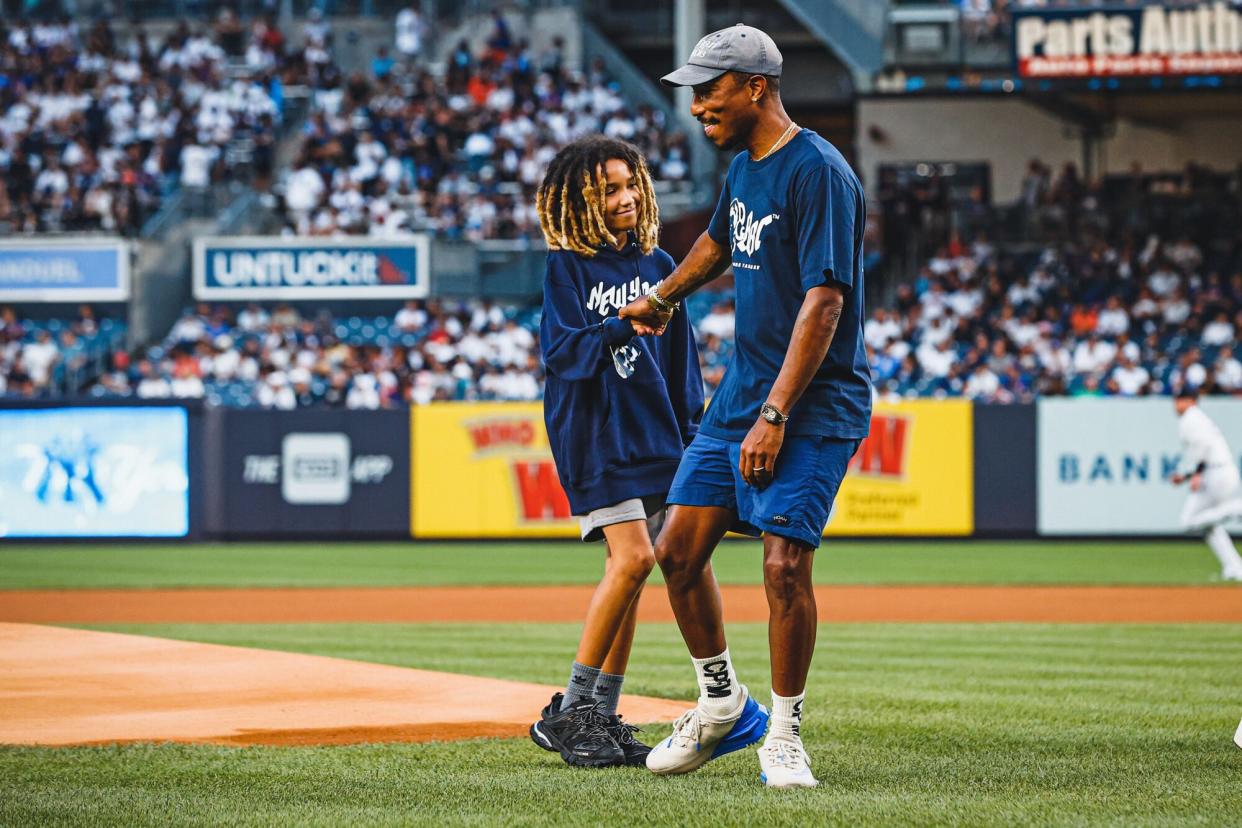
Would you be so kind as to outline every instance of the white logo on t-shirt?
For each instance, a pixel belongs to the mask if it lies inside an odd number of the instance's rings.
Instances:
[[[735,198],[730,203],[731,236],[733,249],[751,256],[760,249],[762,242],[762,231],[770,224],[779,218],[778,214],[773,213],[757,220],[741,201]]]
[[[609,317],[613,310],[618,310],[633,301],[644,295],[651,285],[636,275],[634,278],[622,284],[610,285],[601,280],[591,290],[588,296],[587,311],[597,311],[601,317]]]

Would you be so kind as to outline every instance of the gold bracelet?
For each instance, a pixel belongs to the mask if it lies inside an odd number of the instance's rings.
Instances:
[[[678,308],[678,303],[671,303],[659,295],[658,290],[658,286],[653,286],[648,290],[647,295],[651,304],[657,312],[671,314]]]

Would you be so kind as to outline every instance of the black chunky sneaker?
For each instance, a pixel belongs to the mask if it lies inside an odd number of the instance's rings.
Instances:
[[[625,758],[623,763],[627,766],[645,766],[647,756],[652,748],[635,739],[634,734],[642,729],[624,722],[619,715],[611,715],[607,729],[609,734],[621,749]]]
[[[608,725],[611,719],[600,711],[601,702],[590,700],[580,701],[563,710],[560,709],[563,693],[554,694],[548,706],[543,709],[540,720],[531,725],[530,732],[531,740],[545,750],[559,753],[567,765],[583,767],[610,767],[625,764],[626,754],[609,733]]]

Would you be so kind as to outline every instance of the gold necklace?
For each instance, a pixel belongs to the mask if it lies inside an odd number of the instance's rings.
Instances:
[[[766,153],[753,161],[757,162],[764,160],[774,152],[797,126],[792,120],[790,124],[786,129],[778,138]]]

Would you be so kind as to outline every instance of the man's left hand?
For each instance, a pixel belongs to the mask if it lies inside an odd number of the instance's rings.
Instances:
[[[773,480],[775,464],[783,443],[785,427],[772,424],[760,417],[752,427],[742,444],[739,468],[741,475],[747,484],[759,489],[766,487]]]

